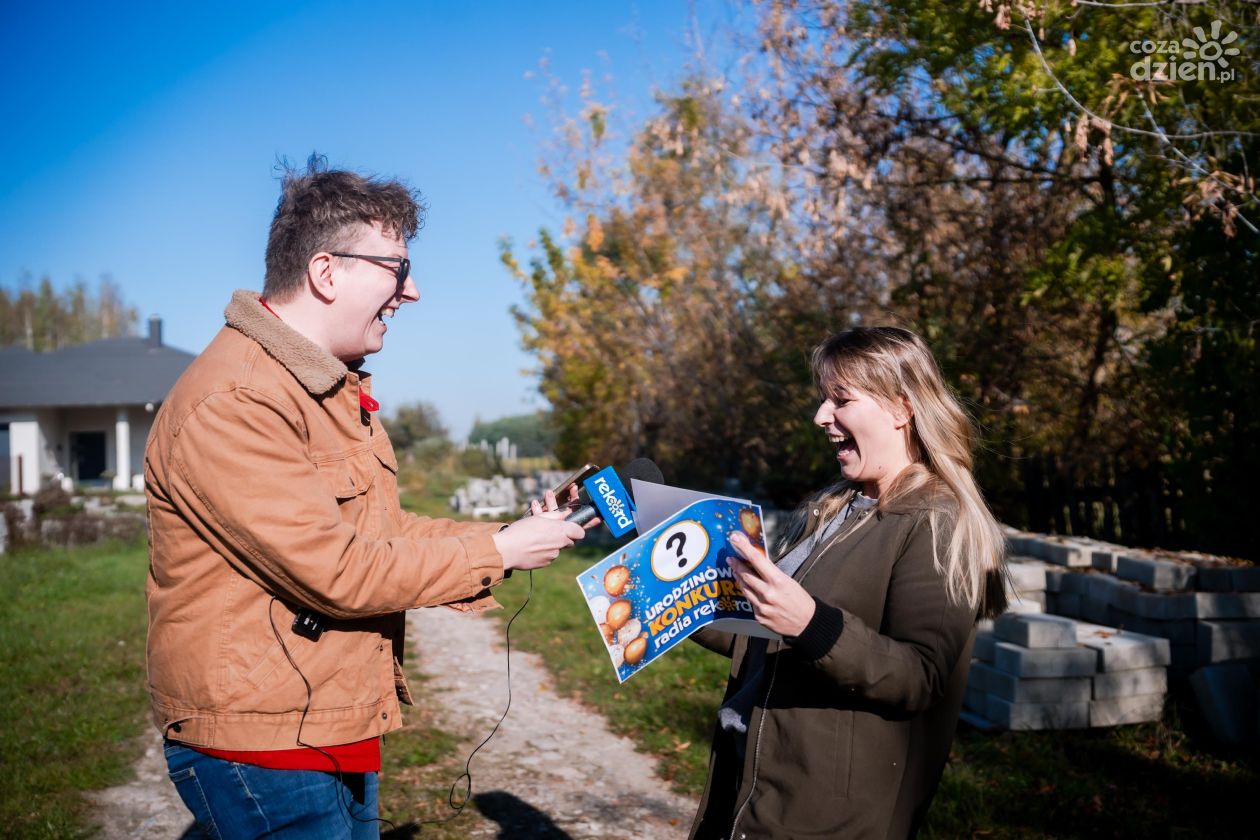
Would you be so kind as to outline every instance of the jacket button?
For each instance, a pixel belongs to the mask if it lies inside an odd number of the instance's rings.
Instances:
[[[182,731],[182,727],[180,723],[176,723],[171,726],[171,728],[174,732],[179,733]]]
[[[388,718],[388,714],[387,712],[383,712],[381,716],[383,720],[387,720]]]
[[[481,585],[487,587],[491,585],[492,581],[491,577],[486,576],[481,579]]]

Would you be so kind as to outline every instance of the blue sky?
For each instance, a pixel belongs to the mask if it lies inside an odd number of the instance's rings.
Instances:
[[[689,5],[681,2],[520,3],[326,2],[216,2],[0,4],[0,109],[7,123],[0,139],[0,283],[9,289],[47,275],[58,285],[111,275],[142,316],[161,315],[167,343],[197,353],[222,325],[222,310],[234,288],[261,288],[265,236],[279,191],[273,168],[279,155],[299,162],[316,149],[336,165],[400,177],[421,190],[430,203],[429,221],[411,248],[422,299],[391,322],[385,350],[369,362],[385,410],[416,399],[434,402],[455,434],[465,434],[476,415],[488,419],[544,407],[508,309],[523,299],[518,285],[499,264],[496,241],[508,235],[522,253],[542,225],[559,231],[563,217],[536,172],[541,140],[549,131],[539,78],[526,78],[546,54],[553,72],[576,90],[584,69],[613,76],[620,99],[640,114],[648,111],[652,89],[668,86],[688,60]]]

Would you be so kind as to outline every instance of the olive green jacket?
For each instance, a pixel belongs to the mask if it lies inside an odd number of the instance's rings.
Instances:
[[[924,511],[893,513],[872,510],[854,516],[811,554],[794,576],[818,602],[818,614],[800,638],[768,643],[759,697],[750,716],[744,759],[739,761],[732,734],[716,729],[708,782],[690,835],[694,838],[896,838],[913,836],[921,823],[942,773],[962,705],[977,610],[950,602],[943,577],[934,567],[932,534]],[[728,698],[744,679],[750,644],[765,644],[747,637],[700,631],[695,640],[732,658]],[[942,552],[948,535],[939,534]]]

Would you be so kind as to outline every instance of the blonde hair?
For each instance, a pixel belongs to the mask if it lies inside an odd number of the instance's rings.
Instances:
[[[973,423],[943,379],[932,353],[922,339],[908,329],[885,327],[858,327],[835,334],[814,349],[811,361],[815,382],[823,399],[835,397],[842,385],[866,393],[894,412],[910,407],[909,448],[912,464],[901,472],[878,501],[879,512],[926,511],[931,529],[935,567],[945,580],[948,595],[955,603],[971,605],[979,615],[996,615],[1005,608],[1005,538],[972,476]],[[809,537],[807,510],[818,507],[822,515],[813,522],[826,523],[849,503],[860,486],[843,480],[807,502],[797,511],[780,547],[789,547]],[[948,532],[948,543],[942,552],[937,536]]]

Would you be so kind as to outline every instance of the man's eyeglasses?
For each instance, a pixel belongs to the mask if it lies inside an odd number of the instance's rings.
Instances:
[[[348,258],[354,258],[377,262],[398,263],[395,273],[397,284],[397,289],[400,293],[410,273],[410,258],[400,257],[367,255],[338,252],[328,252],[333,256]]]

